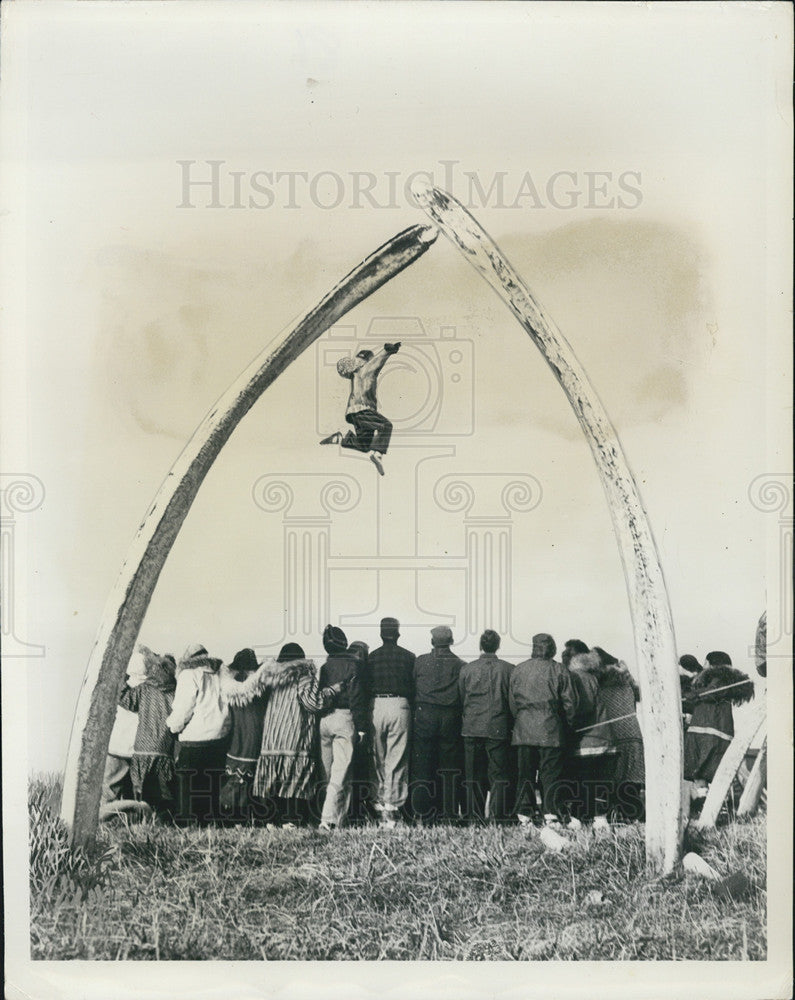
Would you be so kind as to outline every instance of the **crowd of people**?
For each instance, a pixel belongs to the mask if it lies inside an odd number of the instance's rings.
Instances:
[[[515,665],[499,657],[500,636],[489,628],[480,636],[480,657],[467,664],[453,652],[453,634],[446,625],[431,629],[430,650],[418,656],[401,646],[399,621],[385,617],[380,624],[381,646],[371,651],[364,642],[349,642],[342,629],[328,624],[322,637],[326,658],[317,668],[297,643],[286,643],[277,656],[260,662],[252,648],[241,649],[227,665],[199,645],[190,646],[179,661],[141,646],[139,668],[132,667],[119,699],[120,708],[106,765],[104,799],[134,798],[177,825],[244,822],[283,825],[315,824],[328,832],[350,823],[375,822],[390,828],[399,823],[529,823],[576,827],[587,821],[603,827],[611,820],[643,820],[645,775],[642,732],[637,717],[639,690],[626,665],[600,647],[569,639],[557,660],[555,640],[544,632],[533,637],[532,657]],[[709,653],[704,667],[692,656],[680,660],[685,723],[685,776],[700,793],[712,778],[733,734],[732,706],[753,697],[753,683],[722,652]]]

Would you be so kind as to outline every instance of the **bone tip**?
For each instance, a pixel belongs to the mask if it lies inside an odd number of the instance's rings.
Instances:
[[[426,245],[432,245],[439,235],[439,231],[436,226],[430,225],[423,225],[418,234],[418,239],[421,244]]]
[[[413,196],[421,205],[426,205],[433,199],[434,189],[432,184],[426,177],[418,176],[413,179],[410,189]]]

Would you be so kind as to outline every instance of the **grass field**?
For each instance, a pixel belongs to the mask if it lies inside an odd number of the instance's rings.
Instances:
[[[578,832],[564,855],[546,852],[535,833],[518,827],[351,829],[328,836],[311,829],[271,830],[256,828],[184,830],[152,824],[103,826],[95,852],[74,856],[67,850],[65,831],[50,809],[55,782],[51,779],[31,782],[31,957],[35,959],[408,960],[598,960],[689,959],[762,960],[766,954],[765,817],[733,823],[690,843],[722,876],[742,869],[754,886],[745,900],[721,899],[704,879],[678,873],[657,881],[645,871],[642,826],[617,828],[606,838]]]

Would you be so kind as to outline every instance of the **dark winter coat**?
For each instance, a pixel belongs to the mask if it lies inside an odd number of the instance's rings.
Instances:
[[[577,707],[577,697],[572,682],[570,672],[558,662],[552,659],[532,658],[516,665],[511,675],[509,690],[509,709],[514,718],[512,744],[551,747],[561,747],[567,744],[567,727],[573,723]]]
[[[219,673],[221,695],[229,709],[231,724],[230,741],[227,753],[227,772],[232,773],[238,772],[242,776],[253,776],[260,753],[266,703],[266,697],[261,690],[262,675],[257,671],[235,674],[226,666],[222,666]]]
[[[512,720],[509,707],[509,691],[513,665],[499,658],[493,653],[482,653],[479,659],[465,665],[461,670],[458,683],[463,712],[462,725],[462,736],[507,740],[511,733]]]
[[[691,720],[685,735],[684,746],[684,776],[686,780],[712,780],[719,764],[734,735],[734,729],[732,705],[740,705],[750,700],[754,694],[754,683],[742,672],[726,665],[705,668],[694,680],[689,701],[692,713]]]
[[[321,688],[326,688],[338,683],[345,683],[345,689],[335,696],[332,708],[350,709],[355,727],[358,732],[366,731],[369,718],[369,699],[363,667],[355,654],[347,652],[330,655],[320,669],[319,682]]]

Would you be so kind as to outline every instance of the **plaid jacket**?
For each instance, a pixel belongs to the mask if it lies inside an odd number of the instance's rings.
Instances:
[[[385,641],[383,645],[369,654],[367,668],[370,694],[374,696],[390,694],[414,700],[414,670],[415,658],[414,654],[398,645],[393,641]]]

